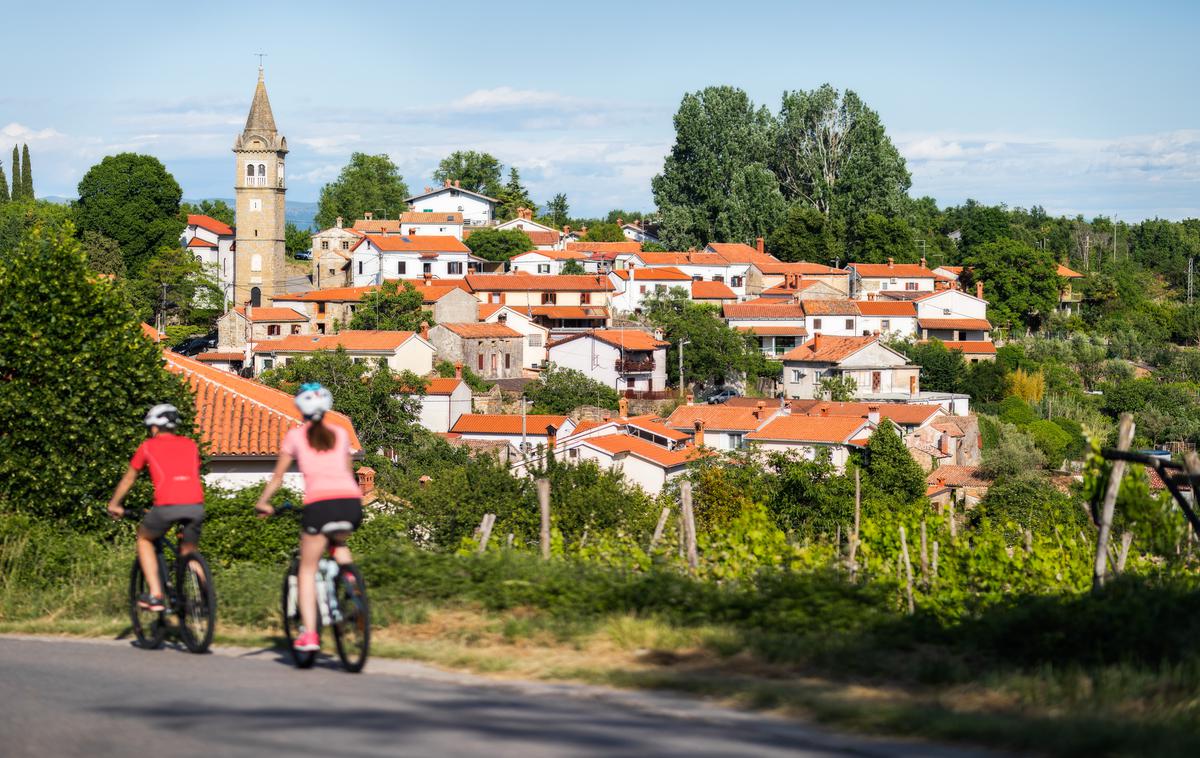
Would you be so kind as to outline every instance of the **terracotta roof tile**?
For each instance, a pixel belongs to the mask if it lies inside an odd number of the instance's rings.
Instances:
[[[759,441],[804,442],[811,442],[833,444],[844,444],[849,442],[863,427],[867,422],[863,418],[847,416],[816,417],[812,416],[782,415],[772,420],[761,428],[748,434],[747,439]]]
[[[355,221],[352,227],[353,231],[369,234],[396,233],[400,232],[400,220],[396,219],[360,219]]]
[[[813,316],[856,316],[860,314],[856,301],[845,300],[806,300],[801,303],[806,315]]]
[[[873,343],[877,342],[878,338],[873,336],[863,337],[837,337],[825,335],[817,335],[806,343],[795,348],[783,356],[784,361],[804,361],[837,363]]]
[[[349,352],[393,352],[416,334],[410,331],[346,330],[336,334],[316,335],[291,335],[275,340],[265,340],[254,343],[255,353],[302,352],[331,351],[343,346]]]
[[[576,242],[567,242],[564,249],[585,252],[630,253],[639,253],[641,250],[641,243],[633,241],[625,242],[595,242],[580,241]]]
[[[916,311],[915,304],[910,301],[857,301],[857,306],[861,315],[867,316],[890,317],[916,317]]]
[[[651,334],[635,329],[609,329],[607,330],[593,330],[568,336],[546,345],[550,348],[572,341],[586,337],[592,337],[597,340],[618,348],[627,350],[646,351],[667,347],[670,343],[654,338]]]
[[[457,390],[459,386],[466,384],[462,379],[451,377],[447,378],[439,377],[428,379],[425,394],[428,395],[451,395]]]
[[[619,269],[612,271],[612,274],[623,280],[646,281],[692,281],[692,277],[673,267],[644,267],[631,269]]]
[[[926,278],[933,279],[942,278],[930,269],[919,264],[906,264],[900,263],[890,264],[850,263],[847,267],[855,270],[860,277],[883,278]]]
[[[524,427],[522,421],[522,416],[518,414],[462,414],[449,431],[461,434],[491,434],[520,435],[523,427],[527,435],[534,436],[546,436],[547,427],[552,425],[560,431],[568,420],[568,416],[528,414],[524,417]]]
[[[399,220],[400,224],[425,224],[448,225],[463,225],[463,213],[455,212],[428,212],[410,211],[402,213]]]
[[[613,285],[606,275],[534,275],[526,273],[514,273],[510,274],[469,274],[465,281],[474,292],[514,291],[613,291]]]
[[[787,263],[779,261],[773,263],[763,261],[754,263],[762,273],[772,275],[789,274],[810,275],[820,275],[824,276],[835,275],[847,276],[849,272],[820,264],[802,261]]]
[[[769,325],[767,326],[734,326],[734,330],[745,333],[752,333],[758,336],[807,336],[808,332],[802,325]]]
[[[245,356],[244,352],[236,351],[210,351],[208,352],[200,353],[193,357],[194,360],[202,362],[218,362],[241,361],[245,361]]]
[[[383,252],[399,252],[432,253],[455,252],[470,253],[470,249],[460,240],[453,236],[445,235],[393,235],[383,236],[367,235],[366,240]]]
[[[187,244],[187,247],[192,248],[214,248],[218,246],[216,242],[210,242],[197,236],[190,239]]]
[[[546,318],[557,319],[593,320],[599,319],[607,320],[609,316],[609,308],[602,306],[531,306],[527,309],[535,316],[541,316]],[[519,312],[525,312],[525,306],[510,306]]]
[[[992,482],[981,474],[980,469],[976,467],[955,465],[942,465],[930,471],[926,479],[928,485],[961,486],[976,486],[989,487]]]
[[[784,320],[803,320],[805,316],[803,304],[793,303],[756,303],[737,303],[725,304],[722,309],[723,315],[727,320],[769,320],[773,319]]]
[[[792,400],[788,403],[794,414],[809,416],[848,416],[861,419],[866,418],[872,407],[876,407],[882,418],[889,419],[900,425],[918,425],[923,424],[942,410],[941,406],[934,404],[878,403],[856,402],[842,402],[818,400]]]
[[[206,215],[200,214],[189,214],[187,217],[187,224],[193,226],[197,226],[213,232],[223,236],[232,236],[236,233],[230,226],[218,220]]]
[[[308,322],[308,317],[291,308],[283,307],[271,307],[260,306],[252,308],[252,319],[255,323],[264,322]],[[233,310],[240,316],[245,317],[245,309],[242,305]]]
[[[751,431],[762,425],[763,420],[755,416],[756,407],[699,404],[679,406],[666,421],[667,426],[688,431],[694,430],[695,421],[702,421],[706,429],[720,431]],[[764,419],[778,411],[778,407],[766,406]]]
[[[623,434],[613,434],[587,438],[582,444],[593,446],[615,455],[632,455],[665,468],[674,468],[710,454],[698,450],[694,447],[688,446],[674,450],[668,450],[640,437]]]
[[[736,300],[737,296],[727,285],[722,282],[702,281],[693,281],[691,287],[691,295],[694,300]]]
[[[991,330],[992,326],[986,319],[956,318],[919,318],[918,323],[921,328],[930,329],[973,330]]]
[[[946,348],[950,350],[958,350],[966,354],[996,354],[996,347],[994,343],[989,341],[942,341]],[[925,344],[930,341],[920,341],[920,344]]]
[[[525,258],[527,256],[540,256],[550,260],[557,260],[561,261],[572,260],[586,260],[587,256],[585,254],[574,251],[550,250],[532,250],[512,257],[509,261],[514,261]],[[530,232],[524,232],[528,235]],[[537,240],[533,241],[537,244]]]
[[[627,426],[632,426],[676,442],[687,440],[691,436],[670,427],[657,417],[652,415],[647,415],[625,419]]]
[[[438,325],[452,332],[460,337],[470,339],[493,338],[497,339],[504,338],[522,338],[522,334],[504,324],[484,322],[474,323],[442,323]]]
[[[1064,278],[1084,278],[1084,274],[1075,271],[1061,264],[1057,264],[1057,275]]]

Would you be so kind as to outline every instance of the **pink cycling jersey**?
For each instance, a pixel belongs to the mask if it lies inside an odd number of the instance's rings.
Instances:
[[[326,500],[361,497],[361,491],[350,468],[351,451],[348,433],[342,428],[330,425],[326,427],[334,434],[335,442],[331,450],[319,451],[313,449],[307,439],[308,424],[289,430],[283,441],[282,451],[295,458],[305,481],[305,504]]]

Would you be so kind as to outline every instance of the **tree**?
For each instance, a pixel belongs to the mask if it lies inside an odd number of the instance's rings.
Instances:
[[[464,241],[474,254],[485,259],[493,261],[506,261],[513,256],[532,250],[534,246],[529,236],[520,230],[512,229],[485,229],[475,231],[468,237]]]
[[[470,387],[473,392],[480,393],[489,391],[493,385],[474,371],[464,363],[461,367],[461,378]],[[454,378],[458,370],[453,362],[446,360],[442,360],[434,365],[434,370],[441,378]]]
[[[358,330],[417,331],[421,329],[422,322],[432,324],[432,315],[422,309],[423,297],[410,283],[393,280],[385,280],[379,288],[364,295],[350,322],[349,329]]]
[[[375,365],[353,362],[343,347],[335,351],[323,352],[289,361],[287,365],[264,372],[260,378],[265,384],[292,393],[302,383],[317,381],[330,390],[334,399],[334,409],[347,415],[351,420],[365,451],[372,453],[391,450],[402,451],[413,444],[421,432],[417,424],[422,393],[413,390],[425,386],[424,380],[409,371],[394,375],[382,359]]]
[[[20,157],[18,149],[14,144],[12,152],[12,159],[11,163],[12,173],[12,182],[11,201],[21,201],[25,199],[22,192],[23,188],[20,172]]]
[[[502,165],[498,159],[486,152],[478,152],[473,151],[456,151],[441,160],[432,177],[439,183],[450,182],[458,182],[461,188],[495,198],[501,194],[501,179]]]
[[[774,133],[772,165],[785,198],[802,201],[827,216],[844,220],[850,228],[868,212],[894,218],[904,210],[911,179],[904,160],[887,135],[878,114],[867,107],[853,90],[840,93],[828,83],[815,90],[785,92]]]
[[[1061,283],[1052,253],[1008,238],[978,245],[963,263],[968,267],[964,274],[968,288],[976,281],[983,281],[985,296],[989,301],[989,315],[994,322],[1007,325],[1035,327],[1053,312],[1057,304]]]
[[[787,208],[775,177],[763,163],[754,163],[737,169],[731,181],[730,192],[726,206],[718,215],[716,229],[719,239],[728,242],[741,242],[754,245],[756,238],[767,236],[779,226],[785,216]]]
[[[971,522],[976,529],[986,520],[1005,532],[1007,538],[1014,541],[1022,539],[1023,530],[1028,529],[1037,534],[1053,534],[1056,526],[1065,534],[1072,535],[1086,526],[1086,512],[1041,476],[1018,476],[997,481],[991,485],[980,504],[971,514]]]
[[[74,215],[71,206],[42,200],[27,203],[15,202],[0,205],[0,257],[14,253],[26,235],[36,226],[40,226],[47,235],[73,225]]]
[[[805,261],[833,265],[845,261],[845,251],[831,220],[814,208],[800,203],[793,203],[788,208],[782,220],[767,238],[770,249],[778,259],[789,262]]]
[[[1060,466],[1073,442],[1069,434],[1052,421],[1044,420],[1036,420],[1027,427],[1027,431],[1033,439],[1035,445],[1051,466]]]
[[[585,239],[590,242],[623,242],[627,241],[621,228],[614,223],[598,223],[587,228],[587,232]]]
[[[558,193],[547,203],[545,214],[550,226],[559,229],[568,222],[569,207],[567,197],[564,193]]]
[[[523,207],[531,210],[536,207],[527,190],[521,183],[518,170],[513,166],[509,172],[509,180],[500,190],[497,198],[500,202],[497,211],[497,218],[508,219],[516,218],[518,210]]]
[[[912,231],[903,218],[889,218],[877,213],[867,213],[853,231],[853,239],[848,241],[849,260],[858,262],[883,263],[891,259],[903,263],[917,263],[919,255]]]
[[[164,247],[139,270],[130,277],[128,289],[133,306],[139,318],[152,323],[168,324],[173,322],[191,324],[220,312],[223,305],[221,287],[211,279],[201,263],[186,250],[177,244]]]
[[[920,384],[924,390],[939,392],[961,392],[967,369],[961,351],[948,349],[941,340],[934,339],[926,343],[907,346],[903,349],[910,361],[920,367]]]
[[[857,381],[852,377],[843,375],[824,378],[819,380],[815,393],[818,399],[824,399],[836,402],[848,402],[854,400],[858,390]]]
[[[582,275],[587,273],[578,260],[571,259],[565,262],[561,270],[561,274],[566,275]]]
[[[579,371],[550,364],[541,374],[539,380],[526,386],[525,395],[533,403],[531,413],[565,415],[582,406],[593,406],[614,410],[618,407],[619,395],[615,389],[599,382]]]
[[[1039,471],[1045,464],[1044,455],[1035,444],[1033,438],[1023,430],[1009,423],[1000,423],[995,444],[984,444],[980,468],[985,476],[995,479],[1014,477]]]
[[[900,499],[904,502],[911,502],[923,497],[926,489],[925,474],[909,452],[895,426],[889,421],[883,419],[869,438],[865,453],[865,471],[869,484],[878,491]]]
[[[137,445],[145,438],[141,420],[149,406],[168,401],[182,410],[184,435],[191,429],[192,399],[184,384],[163,368],[160,348],[148,339],[115,284],[90,274],[83,251],[68,225],[61,228],[34,227],[22,240],[14,254],[0,257],[0,339],[0,429],[0,508],[71,521],[76,525],[99,524],[87,518],[98,515]],[[148,503],[145,490],[135,493],[135,502]]]
[[[88,267],[95,272],[121,278],[126,275],[124,260],[119,246],[115,241],[96,232],[89,231],[82,234],[81,246],[85,253]]]
[[[976,403],[989,403],[998,401],[1003,397],[1007,387],[1007,376],[1002,364],[997,361],[978,361],[967,366],[967,373],[962,383],[962,391],[968,393]]]
[[[0,205],[10,202],[10,197],[8,183],[2,164],[0,164]]]
[[[96,232],[116,241],[125,256],[126,269],[132,274],[139,272],[160,249],[169,246],[178,248],[183,225],[179,218],[181,190],[174,178],[156,157],[131,153],[106,157],[86,173],[78,185],[79,198],[75,207],[80,232]]]
[[[1008,214],[1003,207],[984,205],[972,199],[968,199],[964,205],[958,208],[948,210],[948,215],[960,233],[960,245],[964,256],[972,255],[979,246],[1010,237],[1010,223]]]
[[[235,209],[230,206],[223,199],[206,199],[194,204],[185,202],[180,205],[180,219],[185,222],[188,215],[204,215],[231,226],[235,226],[236,216]]]
[[[321,230],[334,226],[338,217],[348,220],[363,218],[365,212],[374,212],[378,210],[395,215],[407,209],[408,188],[397,167],[387,155],[371,155],[355,152],[334,182],[325,185],[321,190],[315,222]]]
[[[676,249],[702,246],[718,237],[717,221],[721,213],[726,210],[736,173],[751,164],[768,162],[771,115],[766,108],[756,107],[743,90],[721,85],[686,94],[674,118],[676,138],[661,173],[652,179],[652,189],[656,203],[662,214],[660,237],[665,244]]]
[[[35,199],[31,168],[30,155],[28,145],[24,144],[22,150],[22,171],[21,175],[22,183],[22,194],[24,199],[31,201]]]
[[[720,311],[716,306],[692,302],[686,289],[675,287],[666,292],[647,295],[643,301],[643,314],[650,323],[663,329],[664,339],[670,343],[667,354],[667,366],[669,382],[678,383],[679,343],[680,339],[691,341],[684,350],[684,373],[688,383],[723,383],[725,379],[734,377],[764,375],[776,370],[779,363],[766,364],[753,336],[737,332],[719,318]]]
[[[297,253],[312,251],[312,232],[308,229],[301,229],[291,222],[287,222],[285,229],[285,246],[287,254],[294,258]]]

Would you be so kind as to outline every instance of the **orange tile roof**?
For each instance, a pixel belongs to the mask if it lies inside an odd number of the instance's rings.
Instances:
[[[524,335],[503,324],[483,322],[475,323],[441,323],[440,326],[463,338],[473,339],[490,338],[520,338]]]
[[[797,325],[788,326],[786,325],[770,325],[766,326],[735,326],[734,330],[745,333],[752,333],[758,336],[807,336],[808,332],[803,326]]]
[[[848,300],[805,300],[801,304],[806,315],[813,316],[856,316],[860,314],[856,302]]]
[[[946,348],[950,350],[958,350],[966,354],[996,354],[996,347],[994,343],[989,341],[942,341]],[[922,345],[929,341],[922,341]]]
[[[952,487],[963,486],[977,486],[988,487],[993,482],[982,475],[979,468],[970,466],[952,465],[942,465],[929,472],[926,480],[929,485],[939,484]]]
[[[303,293],[274,295],[273,300],[311,302],[359,302],[363,295],[378,288],[378,284],[358,287],[338,287],[313,290]]]
[[[721,300],[736,300],[737,296],[727,285],[722,282],[702,281],[693,281],[691,287],[691,294],[693,299],[698,300],[702,299]]]
[[[451,395],[457,390],[459,386],[464,385],[464,380],[452,377],[447,378],[439,377],[428,379],[425,391],[425,395]]]
[[[911,301],[857,301],[857,306],[861,315],[868,316],[895,317],[915,317],[916,313],[915,304]]]
[[[522,416],[518,414],[462,414],[450,430],[454,433],[493,434],[517,435],[522,434]],[[531,436],[546,436],[547,427],[553,425],[559,432],[570,418],[562,415],[549,415],[527,414],[524,418],[525,433]]]
[[[787,263],[783,262],[774,262],[760,261],[755,263],[762,273],[770,275],[790,274],[827,276],[832,275],[848,276],[848,272],[842,269],[834,268],[821,264],[803,261]]]
[[[218,220],[206,215],[200,214],[189,214],[187,217],[187,224],[193,226],[197,226],[213,232],[223,236],[232,236],[235,232],[230,226]]]
[[[586,260],[587,256],[582,253],[574,251],[552,250],[531,250],[509,258],[510,261],[520,259],[526,256],[535,255],[544,257],[551,260]],[[539,243],[535,240],[532,240],[537,244],[550,244],[548,243]],[[528,235],[530,232],[524,232]]]
[[[748,434],[747,439],[759,441],[810,442],[832,444],[846,444],[858,433],[867,422],[862,418],[847,416],[816,417],[812,416],[782,415],[772,420],[761,428]]]
[[[453,236],[447,235],[393,235],[383,236],[369,235],[365,238],[380,250],[384,252],[407,252],[426,253],[457,252],[470,253],[470,249],[460,240]]]
[[[241,361],[245,361],[245,353],[238,351],[212,351],[198,354],[192,359],[202,362],[218,362]]]
[[[763,291],[763,296],[775,297],[791,295],[808,289],[818,284],[828,284],[812,279],[802,279],[790,285],[786,282],[770,287]]]
[[[559,319],[594,320],[599,319],[607,320],[609,316],[609,308],[602,306],[529,306],[528,310],[535,316],[541,316],[546,318]],[[509,306],[520,312],[526,311],[526,306]]]
[[[393,352],[416,334],[410,331],[359,330],[346,330],[336,334],[316,335],[291,335],[275,340],[265,340],[254,343],[254,352],[261,353],[331,351],[343,346],[348,352]]]
[[[961,275],[965,268],[964,266],[956,266],[942,265],[935,268],[944,270],[956,275]]]
[[[463,225],[463,215],[459,212],[429,212],[409,211],[401,214],[399,221],[402,224],[418,224]]]
[[[613,285],[605,275],[536,275],[525,273],[512,273],[510,274],[469,274],[466,278],[467,285],[475,292],[510,291],[613,291]]]
[[[665,468],[673,468],[684,465],[708,454],[698,450],[694,447],[688,446],[674,450],[668,450],[640,437],[623,434],[612,434],[588,438],[581,443],[589,445],[614,455],[632,455]]]
[[[756,407],[698,404],[679,406],[666,421],[667,426],[688,431],[694,430],[695,421],[703,421],[706,430],[727,431],[751,431],[762,425],[763,421],[778,410],[777,406],[767,406],[762,420],[755,415]]]
[[[184,378],[195,397],[196,426],[208,454],[220,457],[247,456],[278,457],[283,436],[291,429],[303,423],[303,418],[296,409],[291,395],[262,384],[165,350],[166,369]],[[326,422],[343,428],[349,433],[351,448],[358,452],[361,446],[350,420],[335,410],[324,417]]]
[[[785,320],[803,320],[805,316],[803,305],[794,303],[754,303],[725,304],[722,309],[723,315],[727,320],[770,320],[774,319]]]
[[[692,281],[692,277],[673,267],[645,267],[632,269],[619,269],[612,271],[612,274],[625,281],[633,280],[638,281]]]
[[[252,308],[251,314],[253,322],[308,322],[308,317],[291,308],[283,307],[269,307],[260,306]],[[242,305],[233,310],[245,319],[245,309]]]
[[[670,343],[654,338],[651,334],[635,329],[609,329],[605,330],[593,330],[568,336],[548,344],[546,348],[550,348],[585,337],[592,337],[599,341],[624,350],[648,351],[667,347]]]
[[[905,264],[901,263],[887,264],[851,263],[846,267],[854,269],[861,277],[888,278],[894,277],[901,278],[928,278],[933,279],[942,278],[930,269],[919,264]]]
[[[921,328],[932,329],[971,330],[981,330],[988,331],[993,327],[987,319],[955,318],[919,318],[918,323]]]
[[[1084,278],[1085,275],[1075,271],[1061,264],[1057,264],[1057,272],[1058,276],[1066,278]]]
[[[187,247],[192,248],[214,248],[218,246],[216,242],[210,242],[197,236],[190,239],[187,244]]]
[[[755,248],[743,243],[711,243],[705,248],[719,255],[730,263],[759,263],[771,266],[782,262],[773,256],[761,253]]]
[[[881,417],[902,425],[919,425],[923,424],[942,410],[940,405],[928,404],[845,402],[814,400],[793,400],[788,402],[793,414],[808,416],[848,416],[861,419],[867,417],[872,407],[876,407]]]
[[[564,249],[585,252],[633,253],[639,253],[641,250],[641,243],[632,241],[626,242],[596,242],[579,241],[575,242],[567,242]]]
[[[400,231],[400,221],[397,219],[360,219],[355,221],[352,227],[352,231],[368,234],[379,233],[395,233]]]
[[[668,426],[657,417],[651,414],[626,419],[626,425],[635,427],[676,442],[688,439],[689,435],[672,428]]]
[[[871,344],[877,342],[878,338],[873,336],[859,337],[839,337],[824,335],[817,335],[806,343],[795,348],[783,356],[784,361],[799,361],[837,363]]]
[[[576,436],[613,422],[612,421],[581,420],[577,422],[571,436]]]
[[[960,426],[952,421],[947,421],[943,422],[935,422],[932,426],[937,429],[944,432],[952,437],[966,437],[965,433]]]
[[[538,230],[521,230],[530,240],[532,244],[540,246],[555,245],[559,243],[560,239],[559,232]]]
[[[155,328],[145,322],[141,322],[141,327],[143,335],[155,342],[161,342],[165,337],[164,333],[160,332]]]

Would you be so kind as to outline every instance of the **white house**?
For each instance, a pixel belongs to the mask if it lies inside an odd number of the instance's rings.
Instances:
[[[487,226],[491,224],[499,201],[476,192],[460,187],[458,181],[451,183],[448,179],[441,188],[426,188],[424,192],[406,199],[411,211],[439,213],[461,213],[465,226]]]
[[[498,230],[514,230],[523,232],[530,238],[533,249],[542,250],[562,250],[564,242],[564,237],[563,233],[537,221],[533,220],[531,208],[518,208],[516,218],[497,224],[494,228]],[[585,258],[585,254],[580,254],[580,259]]]
[[[665,422],[666,426],[676,430],[693,434],[694,445],[721,451],[738,450],[746,446],[747,435],[761,428],[772,419],[786,412],[778,404],[768,407],[765,401],[760,401],[756,406],[692,404],[689,399],[689,404],[677,407]]]
[[[459,240],[463,240],[463,228],[464,222],[462,213],[456,211],[452,212],[437,212],[409,211],[401,214],[399,221],[399,234],[409,236],[452,236]]]
[[[867,335],[878,334],[886,338],[894,338],[907,339],[915,337],[917,333],[917,309],[914,301],[876,300],[870,299],[854,301],[859,311],[858,325],[862,334]]]
[[[235,232],[231,227],[209,216],[200,214],[188,214],[187,223],[180,237],[181,245],[199,261],[208,275],[217,281],[221,289],[223,300],[227,303],[239,302],[235,292],[235,252],[234,248]]]
[[[860,312],[855,303],[849,300],[833,300],[815,299],[817,300],[803,300],[802,305],[806,318],[806,327],[811,335],[843,336],[855,336],[860,334],[859,319]]]
[[[785,302],[773,303],[748,302],[723,305],[723,315],[728,325],[741,332],[753,332],[758,339],[760,348],[765,355],[782,355],[802,343],[807,334],[805,313],[802,304]]]
[[[779,414],[758,429],[746,435],[747,440],[754,443],[764,452],[797,452],[810,460],[815,458],[818,450],[826,449],[830,452],[832,464],[840,471],[844,470],[853,448],[864,446],[874,428],[874,424],[869,419],[846,416],[811,416]]]
[[[491,323],[502,323],[524,336],[525,340],[523,363],[525,367],[540,368],[546,361],[546,346],[550,340],[550,329],[538,323],[529,308],[518,309],[510,306],[491,304],[479,304],[477,308],[479,321]]]
[[[542,248],[519,254],[509,259],[510,271],[516,273],[524,273],[536,275],[561,275],[564,267],[568,261],[576,261],[581,267],[586,259],[586,254],[573,251],[565,251]]]
[[[692,277],[675,268],[669,267],[655,268],[649,267],[612,270],[609,274],[614,290],[611,307],[618,312],[631,313],[640,312],[644,300],[648,295],[663,294],[674,288],[683,289],[691,298]]]
[[[703,251],[650,253],[637,251],[616,253],[614,269],[657,268],[672,268],[685,274],[694,281],[706,281],[726,284],[740,298],[761,291],[761,273],[747,260],[732,260],[726,256],[707,249]],[[740,256],[730,255],[736,259]]]
[[[450,429],[450,434],[466,439],[508,442],[520,451],[524,442],[526,452],[531,452],[539,445],[546,447],[555,447],[559,437],[569,437],[573,432],[577,422],[564,415],[512,414],[461,414]]]
[[[660,241],[656,233],[657,229],[657,224],[649,224],[644,221],[625,222],[624,220],[619,218],[617,223],[626,239],[638,243],[657,243]]]
[[[893,258],[889,258],[887,264],[851,263],[846,267],[850,272],[850,296],[856,299],[866,299],[867,293],[892,292],[898,291],[915,294],[934,291],[939,286],[949,287],[951,280],[936,273],[927,267],[924,261],[918,264],[896,264]]]
[[[916,336],[921,340],[940,339],[949,348],[961,351],[969,362],[994,359],[996,350],[991,338],[991,325],[987,318],[987,302],[982,297],[982,283],[976,286],[976,294],[972,295],[959,289],[946,289],[915,299],[918,332]]]
[[[367,235],[353,249],[351,264],[351,284],[355,287],[381,283],[385,279],[431,276],[436,279],[460,279],[472,272],[479,261],[462,241],[452,236]]]
[[[602,468],[620,471],[628,480],[642,488],[650,496],[658,495],[670,480],[686,472],[689,463],[703,456],[704,452],[690,445],[669,450],[634,434],[613,433],[584,437],[570,441],[562,451],[556,450],[556,458],[572,463],[593,461]]]
[[[788,398],[810,399],[818,396],[821,380],[845,377],[850,378],[856,385],[855,396],[897,393],[916,395],[919,391],[919,366],[909,364],[905,356],[883,345],[877,337],[836,337],[814,334],[810,340],[783,356],[785,393]]]
[[[452,378],[434,378],[428,380],[424,393],[420,400],[419,424],[429,430],[436,433],[447,433],[462,415],[471,413],[473,394],[469,386],[461,378],[461,363],[458,367],[460,376]]]
[[[667,343],[646,332],[634,329],[609,329],[590,331],[572,335],[551,343],[547,351],[547,361],[563,368],[575,369],[601,383],[620,391],[659,392],[665,390],[667,381],[666,354]]]
[[[287,364],[290,360],[320,352],[333,351],[340,347],[345,349],[353,361],[374,364],[382,357],[393,372],[410,371],[422,377],[432,371],[435,348],[426,337],[407,331],[346,330],[335,334],[286,336],[280,339],[263,341],[253,345],[256,373]]]

